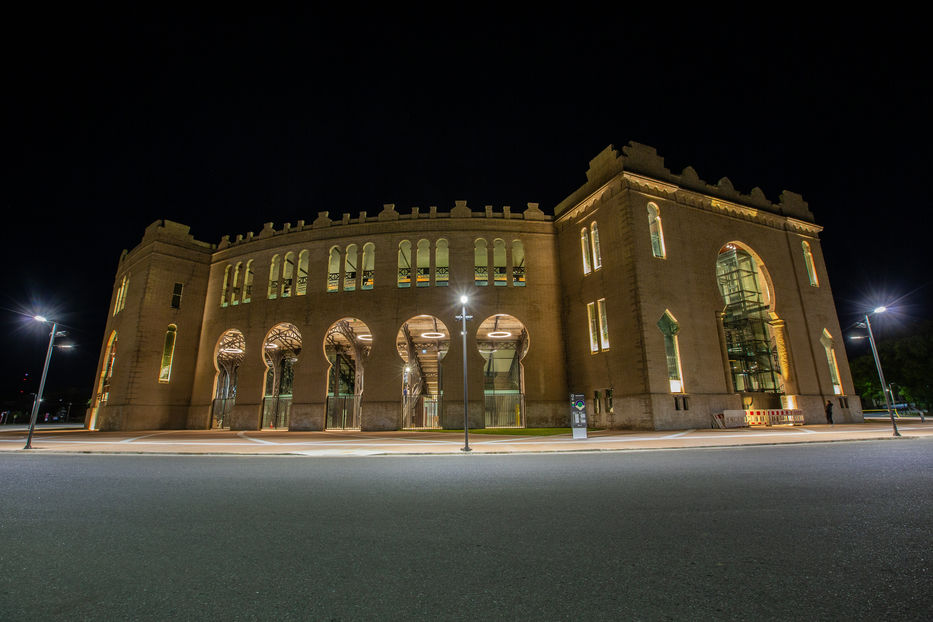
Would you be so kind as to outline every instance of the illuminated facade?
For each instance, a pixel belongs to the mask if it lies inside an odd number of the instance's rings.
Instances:
[[[415,208],[404,214],[387,204],[377,215],[333,220],[322,211],[313,222],[273,227],[213,245],[194,240],[184,225],[160,220],[147,227],[141,244],[121,257],[87,424],[92,429],[210,428],[316,430],[463,427],[463,354],[457,319],[460,295],[468,295],[467,362],[470,421],[474,427],[540,427],[569,425],[568,393],[585,393],[591,422],[611,428],[682,429],[710,426],[713,415],[729,409],[797,408],[809,422],[822,422],[825,400],[835,400],[839,420],[861,421],[861,407],[853,389],[818,238],[819,228],[801,196],[785,191],[776,205],[757,190],[740,195],[725,178],[709,186],[690,168],[673,175],[652,148],[630,142],[620,153],[610,146],[591,161],[586,183],[547,215],[531,202],[523,211],[474,211],[461,200],[448,212]]]

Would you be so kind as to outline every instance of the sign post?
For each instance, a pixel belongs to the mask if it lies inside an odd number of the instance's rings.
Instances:
[[[571,412],[571,425],[574,439],[587,439],[587,422],[585,406],[585,399],[583,394],[570,394]]]

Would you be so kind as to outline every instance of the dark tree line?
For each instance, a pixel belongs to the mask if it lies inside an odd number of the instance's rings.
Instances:
[[[933,322],[925,321],[912,324],[907,333],[900,336],[876,339],[878,349],[886,382],[894,385],[894,392],[899,402],[908,402],[928,411],[933,399],[933,328]],[[855,387],[866,406],[870,398],[876,405],[884,406],[884,398],[874,359],[866,341],[865,353],[850,358],[850,366]]]

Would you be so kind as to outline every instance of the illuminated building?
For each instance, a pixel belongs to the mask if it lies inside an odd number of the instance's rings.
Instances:
[[[758,189],[740,195],[726,178],[710,186],[690,168],[673,175],[652,147],[631,143],[619,152],[609,146],[590,162],[586,183],[546,215],[532,202],[524,209],[474,210],[461,200],[448,212],[384,205],[379,214],[318,218],[223,239],[216,246],[195,240],[184,225],[159,220],[148,227],[139,246],[121,256],[87,425],[99,429],[207,428],[316,430],[463,427],[462,353],[456,320],[460,295],[468,295],[468,371],[471,426],[567,426],[569,392],[585,394],[591,422],[614,428],[683,429],[710,426],[713,415],[732,409],[797,408],[809,422],[822,422],[824,401],[835,400],[840,420],[859,421],[862,415],[849,372],[813,215],[799,195],[785,191],[774,204]]]

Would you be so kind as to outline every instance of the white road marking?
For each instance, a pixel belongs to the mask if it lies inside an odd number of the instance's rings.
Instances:
[[[254,438],[247,436],[245,432],[238,432],[237,436],[246,440],[261,444],[274,445],[279,444],[274,442]]]

